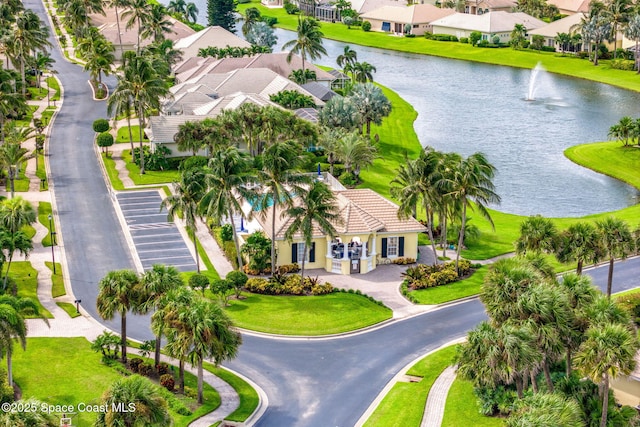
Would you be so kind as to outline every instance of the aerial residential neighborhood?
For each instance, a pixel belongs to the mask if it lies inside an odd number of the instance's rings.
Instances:
[[[407,1],[184,1],[7,0],[0,3],[0,252],[0,424],[15,426],[569,426],[634,426],[640,424],[640,282],[640,175],[639,60],[640,8],[629,0],[587,1],[526,0]]]

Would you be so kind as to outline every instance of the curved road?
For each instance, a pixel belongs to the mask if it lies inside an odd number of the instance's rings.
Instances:
[[[486,316],[481,303],[476,299],[403,320],[369,332],[333,339],[276,339],[245,334],[238,358],[227,365],[252,379],[267,392],[269,402],[268,410],[256,425],[263,426],[347,427],[354,424],[389,380],[405,365],[426,352],[463,335]],[[98,281],[110,270],[135,267],[94,152],[92,122],[97,118],[106,118],[106,103],[92,101],[87,75],[79,66],[67,62],[56,47],[52,53],[58,75],[64,87],[64,104],[56,118],[51,135],[49,150],[51,177],[55,187],[55,203],[59,220],[58,231],[62,235],[69,276],[75,297],[81,299],[84,309],[98,320],[95,305]],[[640,267],[640,258],[616,264],[616,291],[633,287]],[[147,318],[131,316],[128,327],[128,334],[137,339],[151,339]],[[48,22],[42,3],[37,0],[25,0],[24,4]],[[598,283],[605,283],[607,270],[597,269],[592,271]],[[119,330],[119,319],[104,324],[114,330]],[[106,83],[113,89],[114,79],[105,79]]]

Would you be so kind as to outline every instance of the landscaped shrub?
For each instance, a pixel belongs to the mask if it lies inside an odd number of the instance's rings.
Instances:
[[[467,260],[460,260],[458,268],[460,276],[455,268],[455,262],[451,262],[444,264],[429,265],[421,264],[414,267],[410,267],[403,273],[404,281],[410,290],[414,290],[445,285],[453,282],[457,280],[461,277],[467,276],[472,270],[471,263]]]
[[[392,260],[393,264],[401,265],[405,265],[417,263],[415,258],[403,257],[399,257],[401,258],[396,258]]]
[[[14,392],[13,387],[9,386],[8,379],[6,368],[0,367],[0,403],[6,403],[14,401]]]
[[[114,139],[112,135],[108,132],[102,132],[97,136],[96,140],[97,146],[101,147],[102,151],[106,151],[108,154],[108,147],[113,146],[114,142]]]
[[[188,416],[192,415],[192,411],[189,410],[182,402],[182,401],[175,396],[174,393],[169,391],[164,388],[160,387],[159,389],[159,394],[165,399],[167,403],[169,408],[173,411],[179,414],[179,415]],[[185,389],[185,396],[186,394],[186,387]]]
[[[303,281],[298,274],[287,275],[275,274],[270,279],[256,278],[249,278],[245,286],[248,292],[270,295],[322,295],[334,292],[334,287],[329,283],[320,284],[318,278],[312,278],[306,277]]]
[[[454,35],[444,34],[435,34],[425,33],[425,37],[429,39],[440,41],[448,41],[459,42],[458,38]]]
[[[128,361],[129,369],[134,373],[138,373],[139,371],[139,366],[144,363],[144,360],[140,358],[130,358]]]
[[[466,37],[461,37],[460,39],[459,37],[459,42],[462,43],[466,44],[469,43],[469,39]]]
[[[230,282],[231,286],[235,293],[236,298],[240,297],[241,290],[243,289],[245,285],[248,280],[248,278],[246,274],[240,271],[235,270],[228,273],[225,279]]]
[[[362,24],[362,30],[366,32],[369,32],[371,30],[372,24],[368,21],[364,21]]]
[[[277,271],[282,274],[293,273],[299,272],[300,270],[300,266],[296,263],[292,263],[294,264],[286,264],[282,265],[277,268]]]
[[[311,287],[311,291],[312,295],[323,295],[333,293],[335,289],[330,283],[326,283],[322,284],[318,284],[314,285]]]
[[[635,64],[633,60],[620,59],[616,59],[611,61],[611,67],[615,69],[623,70],[628,71],[633,71],[635,67]]]
[[[175,381],[172,374],[164,374],[160,376],[160,385],[169,391],[173,391],[175,387]]]
[[[108,131],[110,128],[109,121],[106,119],[96,119],[93,123],[93,128],[94,132],[98,133],[102,133]]]
[[[293,14],[297,14],[299,11],[298,7],[297,7],[293,4],[287,1],[284,4],[284,8],[286,12],[286,13],[291,15]]]
[[[410,34],[405,34],[405,37],[410,38],[414,38],[417,36],[414,34],[408,33]]]
[[[204,156],[190,156],[182,161],[179,167],[180,170],[187,170],[195,168],[201,168],[207,166],[208,162],[208,158]]]
[[[204,292],[210,283],[208,277],[202,274],[193,274],[189,279],[188,283],[191,288],[195,290],[200,290],[204,296]]]
[[[619,296],[616,299],[617,304],[622,307],[629,312],[632,318],[636,325],[640,325],[640,292]]]
[[[248,270],[245,270],[248,274],[250,269],[251,273],[265,271],[270,271],[271,257],[271,240],[261,230],[253,233],[247,238],[245,243],[241,249],[242,254],[248,259]]]
[[[262,19],[262,21],[266,23],[267,25],[271,27],[275,26],[278,22],[278,19],[275,17],[267,16],[263,16]]]
[[[120,337],[106,330],[104,333],[96,337],[96,339],[92,342],[91,349],[102,354],[102,358],[105,363],[109,360],[115,360],[118,356],[121,341]]]
[[[157,366],[156,364],[156,371],[158,374],[159,375],[164,375],[168,373],[169,371],[169,366],[168,364],[164,362],[160,362]]]
[[[229,224],[225,224],[221,227],[220,232],[220,236],[223,242],[228,242],[233,241],[233,229],[231,225]]]
[[[192,388],[191,387],[185,386],[184,390],[184,394],[185,396],[193,399],[197,398],[197,391]]]
[[[547,52],[554,52],[556,51],[555,47],[547,46],[543,46],[539,49],[542,51]]]
[[[217,279],[212,281],[210,289],[212,293],[218,297],[220,301],[223,306],[229,306],[228,302],[230,297],[233,292],[232,284],[229,280],[225,279]]]
[[[142,363],[138,365],[138,373],[143,376],[147,376],[148,377],[153,375],[155,371],[154,366],[150,363]]]
[[[171,152],[166,146],[158,145],[152,154],[148,146],[144,146],[143,151],[144,155],[145,167],[146,170],[153,171],[167,170],[171,168],[171,164],[167,158]],[[139,158],[140,148],[138,147],[133,149],[132,161],[140,167],[141,159]]]

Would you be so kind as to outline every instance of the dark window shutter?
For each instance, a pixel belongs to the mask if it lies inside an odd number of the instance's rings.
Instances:
[[[382,238],[382,249],[381,256],[384,258],[388,257],[387,256],[387,238]]]
[[[311,247],[309,253],[309,262],[313,263],[314,261],[315,263],[315,242],[312,242]]]
[[[292,263],[296,263],[298,262],[297,257],[297,245],[298,244],[294,243],[292,245]]]
[[[398,256],[402,257],[403,255],[404,257],[404,248],[405,238],[403,237],[399,237],[398,242]]]

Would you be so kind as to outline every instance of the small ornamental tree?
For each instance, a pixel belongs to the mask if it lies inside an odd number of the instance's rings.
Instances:
[[[479,41],[481,40],[482,36],[481,32],[477,31],[473,31],[470,35],[469,39],[470,43],[474,46],[476,46]]]
[[[219,279],[211,282],[211,290],[214,294],[218,296],[223,306],[229,306],[228,302],[230,297],[233,293],[232,281],[225,279]]]
[[[364,21],[362,24],[362,30],[366,32],[369,32],[371,30],[372,24],[368,21]]]
[[[108,132],[103,132],[98,135],[98,136],[96,140],[97,145],[105,152],[106,152],[108,156],[108,147],[112,146],[114,143],[114,139],[112,135]]]
[[[96,119],[93,123],[93,130],[97,133],[102,133],[107,131],[111,128],[107,119]]]
[[[204,292],[209,285],[210,284],[209,279],[208,277],[202,274],[194,274],[194,275],[190,277],[188,282],[190,287],[195,290],[201,289],[200,290],[204,296]]]
[[[236,299],[239,299],[242,290],[248,280],[248,276],[243,272],[235,270],[228,273],[225,279],[231,283],[231,286],[235,294]]]

